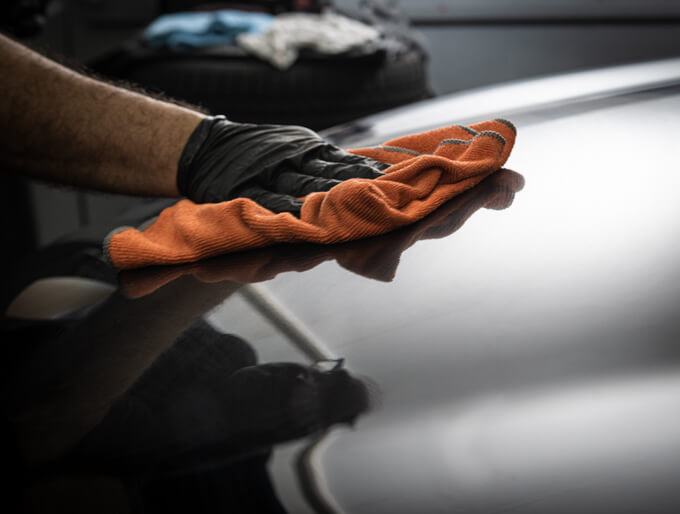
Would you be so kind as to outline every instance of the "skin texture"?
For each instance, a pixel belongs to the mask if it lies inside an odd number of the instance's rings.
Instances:
[[[14,171],[47,181],[84,188],[144,196],[179,196],[176,183],[177,167],[181,152],[189,137],[204,115],[188,108],[162,101],[81,75],[50,60],[0,34],[0,170]]]

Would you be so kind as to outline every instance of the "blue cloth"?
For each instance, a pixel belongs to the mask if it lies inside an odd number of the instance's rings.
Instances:
[[[219,10],[206,12],[181,12],[161,16],[151,23],[144,32],[143,39],[150,46],[159,48],[163,47],[173,50],[178,50],[218,45],[234,45],[237,35],[244,33],[256,34],[265,30],[272,22],[274,17],[268,14],[246,12],[231,10]]]

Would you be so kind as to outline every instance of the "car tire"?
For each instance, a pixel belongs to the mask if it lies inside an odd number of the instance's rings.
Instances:
[[[427,60],[423,52],[413,47],[396,56],[376,55],[366,57],[328,58],[302,58],[289,69],[282,71],[261,60],[246,55],[176,54],[160,53],[138,57],[131,53],[117,54],[113,68],[105,62],[94,66],[96,71],[115,76],[204,108],[210,112],[224,114],[230,119],[241,122],[297,124],[319,130],[370,114],[431,97],[427,77]]]

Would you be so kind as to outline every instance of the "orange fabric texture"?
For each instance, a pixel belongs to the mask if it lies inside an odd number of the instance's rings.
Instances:
[[[154,265],[187,263],[222,254],[281,243],[307,242],[328,244],[358,239],[385,233],[421,219],[455,196],[472,187],[504,165],[515,142],[515,127],[507,120],[492,120],[468,126],[451,126],[394,139],[376,147],[357,149],[352,152],[392,165],[377,179],[352,179],[341,183],[327,192],[313,193],[305,197],[299,219],[289,213],[276,214],[249,199],[241,198],[215,204],[197,204],[185,199],[164,210],[152,224],[142,231],[134,228],[119,229],[107,238],[104,250],[109,261],[118,269],[131,269]]]

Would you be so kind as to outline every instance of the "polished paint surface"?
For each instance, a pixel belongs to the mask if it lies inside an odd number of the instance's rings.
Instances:
[[[573,106],[513,118],[519,128],[518,142],[508,165],[522,174],[527,182],[511,207],[501,212],[480,210],[455,234],[442,240],[420,241],[403,255],[392,283],[370,282],[330,264],[299,277],[281,276],[265,286],[298,315],[326,344],[348,360],[349,367],[372,378],[384,393],[381,409],[360,421],[358,431],[341,435],[324,453],[323,471],[333,495],[346,512],[418,512],[478,512],[675,512],[680,504],[680,494],[675,485],[680,477],[680,321],[680,245],[676,236],[680,231],[680,164],[672,159],[680,125],[680,92],[672,87],[656,93],[642,93],[590,103],[586,112]],[[266,333],[237,306],[226,305],[213,316],[223,326],[251,327],[272,346],[280,346],[275,333]]]
[[[443,513],[447,512],[590,513],[676,513],[680,507],[680,237],[680,166],[677,161],[677,139],[680,132],[680,87],[657,88],[504,113],[518,126],[518,140],[507,167],[416,225],[381,237],[333,247],[279,247],[177,268],[121,274],[118,294],[68,322],[57,343],[29,342],[43,353],[9,352],[25,372],[5,397],[8,416],[23,443],[24,497],[77,501],[85,487],[136,512],[174,511],[170,501],[184,487],[197,512],[231,508],[245,512]],[[342,380],[321,388],[331,371],[305,367],[312,360],[344,358]],[[372,392],[374,408],[367,412],[360,386],[361,378]],[[198,323],[197,340],[176,335]],[[355,427],[324,428],[356,419]],[[146,403],[129,404],[131,390]],[[66,347],[73,350],[69,359],[56,358]]]

